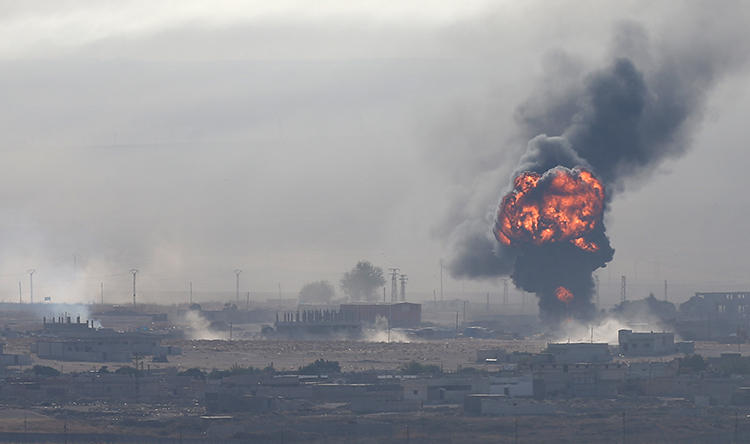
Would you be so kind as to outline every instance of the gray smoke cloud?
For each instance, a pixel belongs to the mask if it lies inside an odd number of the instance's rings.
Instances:
[[[701,118],[708,92],[718,79],[737,64],[739,47],[729,51],[727,46],[733,42],[724,35],[719,39],[703,41],[696,47],[684,40],[676,44],[672,40],[685,37],[681,34],[668,36],[663,41],[653,42],[643,26],[629,22],[618,25],[610,54],[603,67],[586,71],[575,68],[577,62],[563,53],[557,53],[551,72],[547,73],[546,81],[564,79],[553,83],[561,88],[541,87],[518,107],[516,116],[520,134],[531,138],[510,178],[511,182],[520,172],[529,171],[541,174],[558,166],[587,168],[604,183],[608,202],[638,179],[644,179],[666,159],[680,156],[690,148],[690,136]],[[482,278],[510,275],[518,288],[538,293],[541,315],[559,318],[568,307],[555,299],[554,288],[564,283],[576,296],[572,315],[583,318],[590,317],[594,310],[590,300],[593,287],[591,273],[611,260],[614,252],[609,245],[602,222],[600,231],[596,235],[604,247],[592,257],[568,245],[534,246],[524,248],[506,246],[498,242],[491,233],[492,222],[484,227],[484,231],[472,232],[463,227],[454,237],[451,271],[455,277]],[[498,196],[506,195],[507,189],[498,189]],[[740,34],[728,33],[734,39]]]

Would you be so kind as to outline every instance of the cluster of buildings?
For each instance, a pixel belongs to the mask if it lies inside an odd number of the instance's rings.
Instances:
[[[355,413],[399,412],[418,411],[428,406],[447,405],[462,406],[465,415],[556,415],[568,399],[615,399],[622,396],[668,397],[680,399],[696,408],[712,405],[750,405],[750,360],[735,353],[705,360],[705,367],[697,369],[687,360],[678,358],[667,361],[616,361],[603,344],[568,344],[550,344],[543,353],[508,353],[501,350],[485,350],[477,353],[480,360],[498,365],[461,369],[454,373],[406,374],[399,372],[374,372],[309,375],[262,371],[229,373],[217,376],[196,371],[179,372],[173,368],[122,372],[96,371],[48,376],[34,376],[27,373],[5,378],[0,392],[6,402],[24,403],[81,401],[164,403],[180,406],[202,405],[208,415],[231,415],[237,413],[296,412],[329,406]]]
[[[691,299],[679,305],[679,315],[674,325],[676,331],[681,337],[692,340],[706,340],[730,343],[745,342],[750,338],[750,292],[697,292]]]

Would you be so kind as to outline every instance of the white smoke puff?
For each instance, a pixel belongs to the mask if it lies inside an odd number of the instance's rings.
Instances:
[[[636,323],[624,321],[613,317],[608,317],[599,321],[587,324],[572,319],[565,322],[561,323],[557,331],[555,332],[553,342],[590,342],[607,343],[611,345],[617,345],[619,341],[618,336],[619,330],[626,329],[636,331],[669,331],[666,327],[655,319],[645,319]]]
[[[373,327],[371,328],[364,329],[363,334],[363,340],[366,342],[392,342],[407,343],[412,342],[404,332],[396,329],[388,329],[388,320],[384,317],[378,316]]]
[[[194,340],[221,340],[226,339],[226,335],[210,328],[210,322],[197,311],[193,310],[189,310],[176,323],[187,328],[186,332],[189,339]]]

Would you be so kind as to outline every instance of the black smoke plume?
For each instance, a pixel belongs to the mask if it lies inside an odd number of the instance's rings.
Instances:
[[[730,62],[726,56],[729,52],[672,48],[668,45],[657,48],[650,44],[644,30],[634,24],[626,24],[617,35],[613,55],[604,67],[589,72],[566,90],[534,96],[518,108],[517,115],[520,128],[531,139],[510,180],[511,184],[517,175],[526,171],[542,174],[558,166],[569,168],[581,167],[590,171],[604,184],[606,192],[605,207],[615,193],[623,191],[629,180],[645,177],[665,159],[683,154],[690,145],[689,133],[701,116],[707,90],[715,83],[717,76]],[[498,241],[495,227],[482,233],[467,232],[456,245],[450,271],[455,277],[482,278],[510,275],[518,288],[538,294],[541,316],[554,321],[569,316],[581,319],[588,319],[595,313],[591,300],[593,285],[592,272],[608,263],[614,256],[602,222],[601,229],[595,234],[602,248],[595,253],[584,251],[566,242],[562,243],[507,245]],[[560,285],[573,292],[575,298],[568,304],[559,301],[554,293]],[[500,198],[509,191],[497,190]]]

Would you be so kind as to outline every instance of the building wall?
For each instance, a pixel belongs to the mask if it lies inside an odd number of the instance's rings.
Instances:
[[[627,355],[662,355],[676,353],[677,348],[674,342],[674,333],[656,332],[634,332],[631,330],[619,330],[618,337],[620,352]]]
[[[490,377],[489,394],[503,394],[509,397],[533,397],[533,378],[531,374],[526,375],[512,376],[494,376]]]
[[[369,323],[375,323],[377,318],[381,317],[389,320],[392,327],[403,328],[411,328],[418,327],[421,323],[421,304],[408,303],[385,304],[342,304],[340,308],[345,320],[352,321],[359,321]]]
[[[113,362],[123,362],[130,361],[135,354],[142,355],[158,355],[171,350],[160,346],[160,338],[138,334],[123,333],[112,335],[93,335],[81,338],[43,338],[32,344],[31,351],[41,358],[68,361]]]

